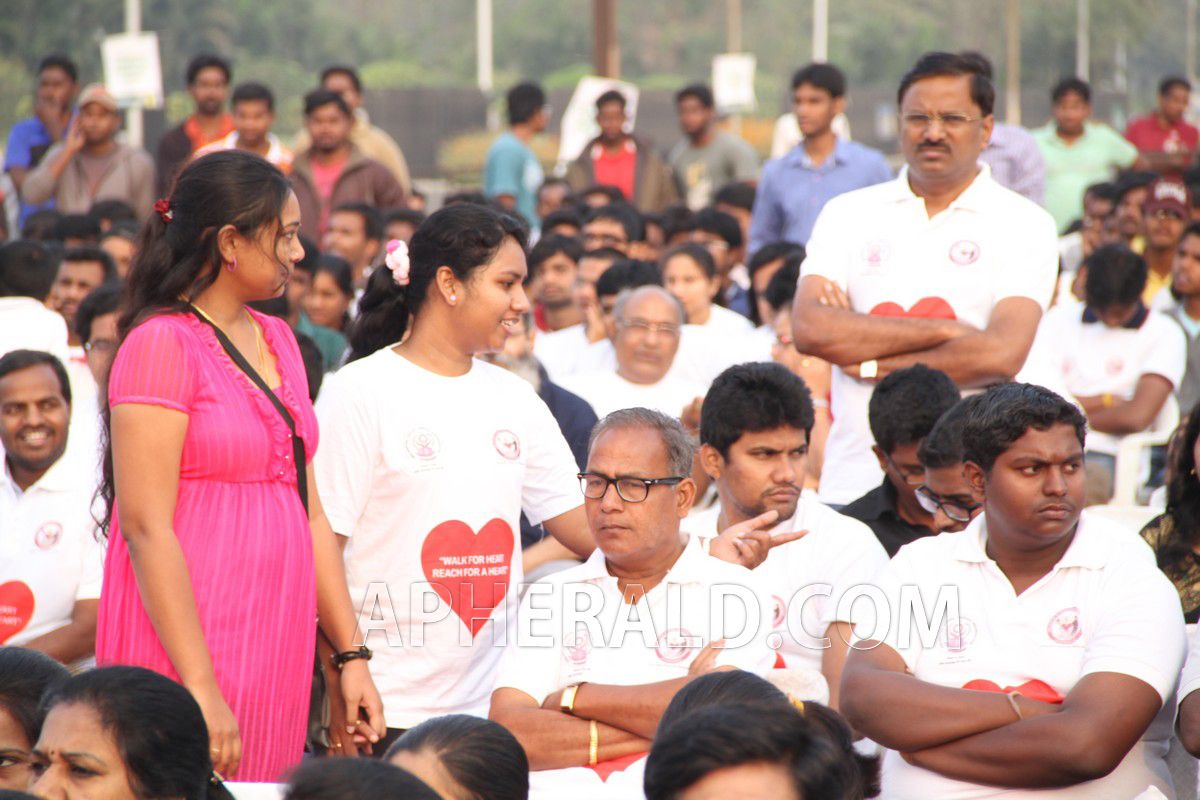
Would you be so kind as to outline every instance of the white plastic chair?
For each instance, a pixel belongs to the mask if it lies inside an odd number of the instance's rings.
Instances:
[[[1115,462],[1114,479],[1114,493],[1110,503],[1115,506],[1132,506],[1138,504],[1138,488],[1143,482],[1142,475],[1150,448],[1167,444],[1180,419],[1179,407],[1174,395],[1169,395],[1153,424],[1144,432],[1127,435],[1121,438]]]

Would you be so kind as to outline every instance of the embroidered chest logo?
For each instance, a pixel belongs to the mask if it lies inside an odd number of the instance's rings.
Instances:
[[[944,638],[943,643],[948,651],[956,653],[962,652],[974,642],[977,636],[977,625],[967,617],[961,617],[948,623],[944,631]]]
[[[1047,635],[1054,641],[1060,644],[1071,644],[1079,640],[1083,634],[1079,618],[1079,609],[1075,607],[1070,607],[1062,610],[1053,615],[1047,626]]]
[[[563,655],[569,663],[579,666],[586,664],[592,648],[589,631],[585,623],[578,623],[573,636],[563,642]]]
[[[51,549],[57,545],[61,538],[62,532],[62,526],[56,522],[48,522],[40,526],[35,533],[34,540],[37,547],[42,550],[47,550]]]
[[[961,240],[952,244],[949,251],[949,256],[952,262],[958,265],[963,266],[969,265],[976,262],[980,256],[980,246],[975,242],[968,240]]]
[[[521,449],[519,439],[516,434],[508,430],[498,430],[494,435],[493,440],[493,444],[497,452],[503,457],[511,461],[515,461],[520,457]]]
[[[415,460],[430,461],[437,457],[441,447],[438,437],[431,431],[425,428],[416,428],[409,432],[406,438],[406,446],[409,453]]]
[[[697,645],[698,639],[685,629],[677,628],[666,631],[658,638],[656,648],[657,657],[666,664],[676,664],[686,660],[691,652]]]

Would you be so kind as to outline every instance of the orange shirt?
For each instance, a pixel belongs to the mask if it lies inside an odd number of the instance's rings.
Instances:
[[[632,139],[626,139],[624,146],[615,153],[610,153],[601,144],[596,144],[592,149],[593,170],[596,184],[601,185],[614,186],[623,193],[627,201],[632,202],[635,189],[635,175],[637,159],[637,149]]]

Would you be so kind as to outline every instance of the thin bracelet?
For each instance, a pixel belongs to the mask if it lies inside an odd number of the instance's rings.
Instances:
[[[1020,693],[1016,691],[1012,691],[1006,694],[1009,703],[1016,715],[1018,720],[1019,721],[1023,720],[1023,715],[1017,702],[1017,697]]]
[[[599,743],[599,730],[597,722],[591,719],[589,727],[589,766],[593,766],[598,763]]]

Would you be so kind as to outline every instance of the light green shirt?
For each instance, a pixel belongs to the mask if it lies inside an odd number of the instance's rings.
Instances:
[[[1086,122],[1083,135],[1070,144],[1057,136],[1055,122],[1032,132],[1044,157],[1046,169],[1045,190],[1045,207],[1052,215],[1061,234],[1071,222],[1082,216],[1082,200],[1085,189],[1092,184],[1113,179],[1114,170],[1131,167],[1138,155],[1138,149],[1110,127],[1102,123]]]

